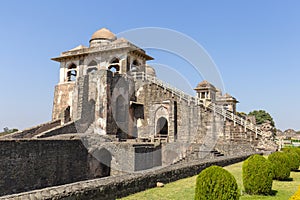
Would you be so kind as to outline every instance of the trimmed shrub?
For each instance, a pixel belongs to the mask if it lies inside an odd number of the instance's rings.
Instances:
[[[291,169],[290,164],[290,160],[286,153],[280,152],[275,152],[270,155],[269,156],[268,158],[271,162],[273,166],[274,174],[274,179],[279,180],[286,180],[289,178]]]
[[[300,165],[300,149],[298,148],[284,148],[283,150],[288,156],[290,160],[291,170],[294,171],[298,170]]]
[[[262,156],[260,155],[253,155],[246,160],[245,160],[243,164],[242,169],[243,174],[242,174],[244,189],[245,187],[245,192],[252,195],[253,194],[258,194],[266,195],[271,194],[272,190],[273,176],[274,176],[273,172],[273,168],[271,162]]]
[[[300,161],[300,156],[294,151],[295,152],[291,151],[288,151],[290,152],[285,152],[289,158],[290,162],[290,165],[291,171],[297,171],[299,169]]]
[[[300,148],[298,147],[299,148],[295,147],[287,147],[289,148],[284,148],[282,149],[284,153],[285,152],[296,152],[300,157]]]
[[[300,198],[300,187],[299,187],[295,194],[291,197],[290,196],[289,200],[299,200]]]
[[[207,168],[201,172],[198,176],[196,181],[195,200],[234,200],[239,199],[239,192],[237,183],[233,175],[232,175],[226,170],[221,167],[217,166],[212,166],[208,168]]]

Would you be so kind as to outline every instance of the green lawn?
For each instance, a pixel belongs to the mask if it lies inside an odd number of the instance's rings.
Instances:
[[[121,199],[123,200],[163,200],[185,200],[194,199],[194,192],[195,188],[196,176],[184,179],[171,183],[167,184],[162,188],[156,188],[150,189]],[[273,181],[273,190],[277,192],[275,196],[258,196],[242,195],[240,199],[243,200],[251,199],[258,200],[288,200],[290,196],[291,196],[295,193],[297,189],[300,184],[300,172],[292,172],[291,175],[294,181],[285,182]],[[232,173],[235,177],[238,183],[240,189],[243,190],[242,185],[242,162],[224,168]]]

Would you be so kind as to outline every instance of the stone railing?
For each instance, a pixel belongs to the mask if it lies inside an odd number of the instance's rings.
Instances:
[[[143,72],[135,72],[137,73],[132,73],[133,78],[135,79],[139,79],[153,83],[160,86],[166,90],[170,91],[173,95],[175,95],[180,98],[178,99],[183,99],[189,102],[192,102],[198,105],[201,105],[210,110],[224,117],[224,120],[228,119],[229,120],[234,122],[234,125],[238,124],[244,127],[245,131],[249,130],[255,133],[257,138],[257,136],[262,134],[260,129],[257,126],[250,122],[244,119],[225,109],[221,106],[217,105],[214,103],[208,103],[199,98],[191,96],[169,84],[153,76],[148,75]]]

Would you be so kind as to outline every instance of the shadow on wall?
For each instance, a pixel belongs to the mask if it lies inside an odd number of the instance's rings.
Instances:
[[[103,148],[99,150],[97,148],[93,154],[93,155],[89,154],[89,159],[90,173],[92,177],[90,178],[98,178],[103,177],[110,176],[111,172],[111,164],[112,156],[110,152],[104,148]]]

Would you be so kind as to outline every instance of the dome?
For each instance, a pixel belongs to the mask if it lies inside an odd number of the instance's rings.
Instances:
[[[115,40],[116,38],[116,36],[109,30],[105,28],[103,28],[95,32],[92,36],[90,41],[98,39],[111,40]]]
[[[216,90],[215,86],[208,82],[208,81],[205,80],[201,82],[197,85],[196,89],[211,89]]]
[[[156,72],[154,68],[148,65],[146,65],[146,74],[152,76],[156,77]]]

